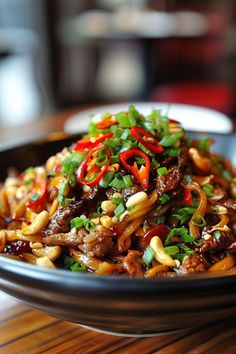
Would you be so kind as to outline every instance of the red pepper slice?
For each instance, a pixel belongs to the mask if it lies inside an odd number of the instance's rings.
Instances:
[[[97,123],[96,128],[99,129],[106,129],[112,126],[113,125],[119,124],[118,123],[118,122],[114,116],[111,116]]]
[[[33,190],[33,192],[30,198],[29,202],[29,206],[32,210],[36,210],[41,207],[42,207],[45,201],[47,188],[45,180],[37,180],[35,184]]]
[[[102,133],[95,134],[95,135],[83,138],[81,140],[77,141],[74,147],[74,151],[82,150],[86,149],[90,149],[95,147],[100,143],[107,139],[112,137],[113,135],[112,131],[111,133],[104,134]]]
[[[135,126],[131,128],[130,132],[133,137],[141,143],[149,150],[155,153],[162,153],[164,150],[164,148],[160,145],[158,141],[154,136],[143,129],[137,126]]]
[[[95,147],[90,151],[81,164],[78,169],[76,173],[77,177],[79,183],[92,187],[96,186],[100,181],[106,172],[110,163],[110,152],[108,149],[107,154],[108,160],[106,164],[102,167],[102,169],[98,166],[93,166],[92,169],[88,170],[89,165],[92,159],[94,154],[98,153],[104,146],[100,143],[99,145]],[[94,178],[93,180],[89,181],[86,180],[86,177],[92,178],[92,176],[97,173],[98,173]]]
[[[186,204],[190,206],[192,205],[193,199],[192,201],[192,196],[191,192],[188,187],[184,184],[182,182],[183,190],[183,199]]]
[[[137,148],[133,148],[123,152],[119,155],[121,163],[122,163],[123,167],[130,171],[142,186],[145,190],[146,189],[148,188],[150,169],[150,161],[148,157],[144,152]],[[127,161],[130,157],[141,156],[145,161],[145,166],[142,165],[141,168],[138,168],[138,165],[135,161],[133,165],[129,165]]]
[[[164,224],[160,224],[160,225],[154,227],[147,231],[144,236],[139,239],[139,244],[141,248],[141,249],[145,250],[146,248],[149,244],[151,240],[154,236],[158,236],[161,238],[162,242],[164,242],[168,235],[171,229]]]

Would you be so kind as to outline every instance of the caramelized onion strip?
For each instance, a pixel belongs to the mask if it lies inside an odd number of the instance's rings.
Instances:
[[[189,231],[192,236],[199,237],[200,232],[199,227],[194,224],[194,221],[197,216],[200,215],[203,217],[205,215],[207,207],[207,198],[205,193],[201,188],[196,182],[193,182],[189,187],[190,191],[194,191],[197,192],[200,198],[199,200],[199,204],[191,218],[189,222]]]

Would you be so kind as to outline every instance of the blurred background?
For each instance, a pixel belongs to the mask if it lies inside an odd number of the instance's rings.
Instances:
[[[216,109],[234,118],[236,111],[236,1],[206,0],[202,1],[190,0],[33,0],[0,0],[0,127],[18,125],[38,119],[53,112],[92,103],[97,104],[126,101],[149,101],[176,102],[193,104]]]

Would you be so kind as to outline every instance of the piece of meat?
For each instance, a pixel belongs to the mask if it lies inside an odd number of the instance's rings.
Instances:
[[[172,191],[177,188],[183,179],[183,175],[179,170],[175,169],[170,169],[167,174],[164,174],[157,177],[156,185],[158,194],[161,195],[168,192]]]
[[[52,234],[54,234],[66,232],[69,230],[69,224],[72,218],[76,216],[81,210],[81,208],[84,212],[84,207],[83,210],[82,207],[84,206],[84,201],[80,200],[82,201],[77,201],[64,207],[59,208],[54,214],[50,217],[48,225],[41,233],[45,236]]]
[[[128,273],[130,276],[137,277],[142,277],[144,276],[144,272],[142,268],[143,261],[142,260],[140,252],[135,250],[131,250],[127,253],[129,254],[124,258],[123,264],[125,269]]]
[[[182,268],[187,271],[187,273],[193,274],[192,273],[206,272],[209,267],[209,263],[207,261],[204,256],[198,253],[196,253],[186,258],[183,263],[181,267]]]
[[[221,202],[217,202],[217,204],[222,205],[228,209],[233,210],[231,211],[236,212],[236,200],[230,199],[227,200],[222,202],[220,201]]]
[[[185,170],[189,163],[189,161],[190,161],[188,152],[189,148],[186,146],[182,146],[180,150],[180,154],[178,158],[178,164],[181,171]]]
[[[206,253],[206,252],[210,253],[215,252],[220,250],[224,250],[228,248],[235,240],[235,237],[229,232],[221,232],[221,237],[217,239],[212,234],[212,237],[206,240],[204,239],[202,239],[202,244],[199,249],[201,253]]]
[[[113,245],[113,232],[109,229],[104,228],[100,230],[94,230],[89,233],[85,229],[81,229],[76,233],[66,233],[52,234],[43,238],[43,242],[49,245],[58,245],[70,247],[77,247],[85,254],[90,257],[103,257],[111,252]]]
[[[69,224],[71,219],[79,215],[84,214],[91,211],[95,207],[97,202],[101,196],[103,192],[101,188],[95,187],[88,192],[83,195],[83,199],[79,201],[76,201],[64,207],[59,208],[54,214],[50,217],[48,225],[42,232],[44,236],[48,236],[47,235],[67,232],[69,229]]]

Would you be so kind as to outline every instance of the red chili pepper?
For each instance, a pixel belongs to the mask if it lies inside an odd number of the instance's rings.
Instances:
[[[82,150],[86,149],[90,149],[95,147],[100,143],[105,140],[112,137],[113,135],[112,131],[111,133],[106,134],[100,133],[97,134],[92,136],[86,137],[76,142],[74,149],[74,151]]]
[[[149,244],[151,240],[154,236],[158,236],[161,238],[162,242],[164,242],[168,235],[171,229],[164,224],[161,224],[147,231],[144,236],[139,239],[139,245],[144,251]]]
[[[45,180],[37,180],[35,184],[33,190],[33,192],[30,198],[29,202],[29,206],[32,210],[36,210],[40,207],[42,207],[45,201],[47,188]]]
[[[102,168],[98,166],[93,166],[91,170],[88,170],[89,165],[94,154],[98,153],[104,146],[100,143],[99,145],[95,147],[90,151],[81,164],[78,169],[76,173],[77,177],[79,183],[92,187],[96,186],[100,181],[106,172],[110,163],[110,152],[108,149],[107,154],[108,160],[107,162]],[[86,177],[92,178],[94,176],[92,175],[96,175],[92,181],[88,181],[87,182]],[[98,173],[98,175],[95,174]]]
[[[186,204],[190,206],[192,205],[193,199],[192,201],[192,196],[191,192],[188,187],[184,184],[182,182],[183,190],[183,199]]]
[[[154,136],[143,129],[137,126],[135,126],[131,128],[130,132],[133,137],[141,143],[149,150],[155,153],[162,153],[164,150],[164,148],[160,145],[158,141]]]
[[[114,116],[111,116],[105,119],[100,122],[97,123],[96,128],[99,129],[106,129],[112,126],[113,125],[119,124],[118,123],[118,122]]]
[[[55,170],[55,172],[56,174],[60,173],[62,169],[62,165],[58,165]]]
[[[122,163],[123,167],[130,171],[142,186],[144,189],[148,188],[149,179],[150,167],[150,161],[148,157],[144,152],[137,148],[133,148],[123,152],[119,155],[121,163]],[[135,161],[133,165],[129,165],[126,161],[132,157],[134,158],[135,156],[139,156],[143,158],[145,161],[145,166],[142,165],[139,169],[138,165]]]

